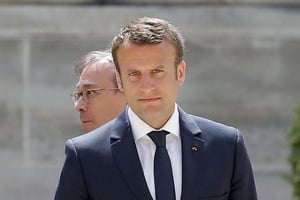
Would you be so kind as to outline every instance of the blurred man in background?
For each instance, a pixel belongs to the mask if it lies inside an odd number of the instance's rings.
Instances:
[[[126,104],[125,95],[118,88],[115,73],[115,67],[110,51],[91,51],[80,59],[75,68],[75,72],[79,79],[76,85],[76,90],[71,94],[74,103],[74,107],[80,114],[80,121],[85,132],[89,132],[116,117],[123,109]]]

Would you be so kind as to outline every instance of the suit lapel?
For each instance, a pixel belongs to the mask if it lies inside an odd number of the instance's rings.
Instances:
[[[136,199],[152,200],[152,198],[147,185],[144,175],[142,167],[140,163],[136,147],[129,123],[129,120],[127,116],[127,109],[126,109],[116,121],[116,125],[114,129],[114,132],[111,137],[111,147],[113,156],[123,175],[129,187],[136,197]]]
[[[204,156],[205,145],[203,140],[201,137],[201,131],[197,125],[194,121],[189,115],[185,113],[179,108],[180,118],[180,130],[182,146],[182,189],[181,200],[190,200],[194,199],[197,186],[200,183],[197,181],[201,180],[201,173],[203,172]],[[200,178],[195,177],[200,177]]]
[[[129,120],[127,114],[127,108],[116,121],[116,124],[111,137],[111,147],[113,156],[123,175],[126,182],[133,193],[136,197],[136,199],[152,200],[152,198],[147,185],[139,159],[135,143],[130,127]],[[197,186],[200,184],[201,178],[203,172],[205,144],[204,141],[201,137],[201,130],[190,116],[178,107],[179,111],[180,126],[180,130],[182,145],[182,189],[181,200],[190,200],[194,199]]]

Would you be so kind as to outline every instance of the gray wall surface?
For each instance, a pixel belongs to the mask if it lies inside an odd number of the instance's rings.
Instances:
[[[7,200],[29,200],[52,199],[64,157],[64,144],[66,139],[82,134],[77,113],[73,109],[70,93],[74,88],[76,80],[73,70],[75,62],[88,51],[108,48],[113,36],[123,24],[136,17],[145,16],[159,17],[168,20],[181,29],[186,41],[187,79],[180,92],[178,103],[188,112],[238,127],[243,133],[253,165],[260,199],[265,200],[291,200],[291,187],[280,177],[289,171],[287,160],[289,151],[286,140],[287,131],[294,117],[294,109],[300,101],[300,55],[300,8],[291,6],[230,6],[226,5],[204,6],[107,6],[1,5],[0,10],[0,161],[0,198]]]
[[[144,4],[173,5],[175,4],[180,5],[203,4],[269,4],[267,5],[274,4],[298,4],[300,0],[0,0],[0,3],[7,4],[25,4],[29,3],[40,4],[75,4],[113,4],[117,5],[136,4]]]

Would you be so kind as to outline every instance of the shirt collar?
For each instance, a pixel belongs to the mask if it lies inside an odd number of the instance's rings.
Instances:
[[[128,115],[132,130],[133,135],[135,140],[136,141],[143,137],[150,132],[156,130],[147,124],[134,113],[130,107],[129,107],[128,111]],[[170,118],[167,122],[160,130],[165,130],[172,134],[177,135],[175,136],[179,137],[179,115],[178,110],[176,102],[175,105],[173,113]]]

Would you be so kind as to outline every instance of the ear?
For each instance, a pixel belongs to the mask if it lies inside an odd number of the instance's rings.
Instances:
[[[178,85],[182,85],[185,79],[186,73],[186,64],[184,60],[183,59],[177,67],[177,77]]]
[[[115,74],[116,74],[116,78],[119,90],[122,92],[124,92],[123,85],[122,84],[121,77],[118,71],[116,71]]]

